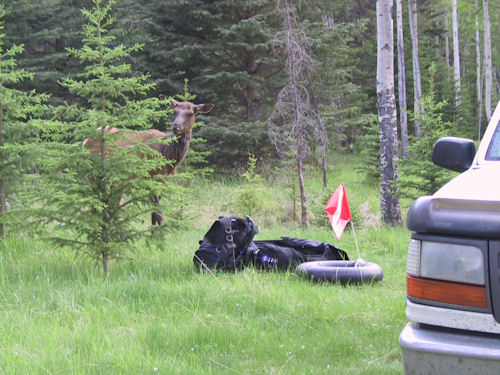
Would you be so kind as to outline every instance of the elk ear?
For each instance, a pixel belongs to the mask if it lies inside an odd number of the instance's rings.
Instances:
[[[195,105],[196,112],[203,113],[209,113],[214,107],[214,105],[212,104],[208,104],[209,103],[205,104],[201,104]]]
[[[179,103],[179,102],[172,98],[170,98],[163,94],[160,94],[159,97],[160,100],[169,100],[169,103],[172,108],[175,108]]]
[[[177,107],[177,106],[181,103],[172,98],[170,98],[170,106],[173,108]]]

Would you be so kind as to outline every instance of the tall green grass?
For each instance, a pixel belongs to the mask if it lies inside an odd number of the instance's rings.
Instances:
[[[233,274],[222,273],[215,276],[197,272],[193,266],[192,257],[200,239],[219,214],[231,214],[231,203],[227,198],[237,183],[200,181],[200,188],[193,193],[199,207],[190,213],[201,212],[190,231],[173,233],[158,247],[142,246],[134,260],[124,260],[112,264],[109,276],[83,258],[76,257],[72,251],[52,248],[33,238],[11,238],[0,245],[0,374],[334,374],[402,374],[397,337],[405,322],[405,256],[409,234],[404,228],[390,228],[370,224],[356,228],[362,258],[382,265],[385,279],[379,283],[359,286],[309,282],[293,273],[260,272],[250,268]],[[262,230],[255,239],[276,239],[283,235],[309,238],[338,244],[327,225],[301,229],[281,219],[265,218],[273,212],[262,212],[258,219]],[[346,182],[351,205],[357,210],[364,202],[374,205],[377,200],[377,187],[364,185],[349,169],[354,161],[347,159],[347,172],[340,163],[330,171],[333,189],[341,182]],[[356,253],[352,231],[346,230],[340,245],[354,259]],[[288,204],[278,185],[268,188],[277,206]],[[310,191],[323,194],[319,177],[312,173],[307,181]]]

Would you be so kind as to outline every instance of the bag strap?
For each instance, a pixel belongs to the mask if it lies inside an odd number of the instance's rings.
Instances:
[[[224,234],[226,242],[230,245],[232,252],[232,253],[233,264],[235,271],[237,267],[236,260],[235,247],[233,233],[231,222],[231,217],[220,216],[219,219],[224,228]]]
[[[232,243],[234,247],[233,237],[231,221],[231,217],[221,216],[219,217],[219,221],[223,226],[224,230],[224,234],[226,242],[231,243]]]
[[[259,229],[258,227],[253,220],[249,215],[246,215],[246,224],[250,229],[250,231],[248,231],[252,234],[252,238],[253,240],[253,236],[259,233]]]

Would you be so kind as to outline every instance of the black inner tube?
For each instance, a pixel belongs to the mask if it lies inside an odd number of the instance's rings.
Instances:
[[[311,279],[321,281],[327,281],[345,283],[359,283],[374,282],[382,280],[383,276],[383,271],[381,267],[375,263],[360,260],[356,261],[319,261],[302,263],[297,268],[297,272]]]

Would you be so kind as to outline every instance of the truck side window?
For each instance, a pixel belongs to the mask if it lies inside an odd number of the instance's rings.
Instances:
[[[500,160],[500,123],[499,123],[496,128],[495,132],[490,143],[486,156],[486,160]]]

